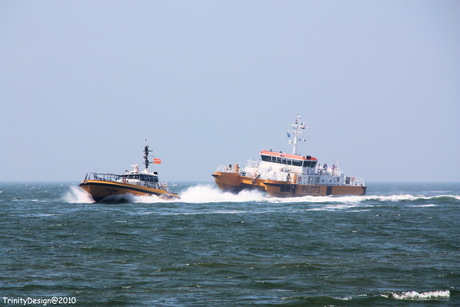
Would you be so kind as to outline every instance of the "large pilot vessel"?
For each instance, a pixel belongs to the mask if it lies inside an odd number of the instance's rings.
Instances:
[[[299,142],[306,139],[300,137],[306,127],[301,121],[301,116],[297,114],[294,124],[290,125],[292,129],[287,131],[290,139],[289,143],[292,147],[292,153],[275,152],[271,150],[262,150],[258,161],[249,160],[244,168],[240,169],[240,164],[219,166],[216,172],[212,174],[218,187],[225,191],[238,192],[245,189],[254,189],[265,191],[269,196],[280,197],[314,196],[337,195],[365,195],[366,187],[363,179],[346,175],[337,165],[319,164],[317,158],[308,155],[306,156],[299,154],[298,149]]]
[[[179,198],[179,195],[168,192],[166,184],[159,182],[158,176],[157,172],[150,172],[148,169],[150,163],[148,155],[151,151],[148,145],[144,146],[144,160],[145,170],[139,171],[139,165],[133,165],[133,170],[122,174],[100,173],[93,172],[86,175],[84,180],[79,185],[82,189],[89,193],[96,202],[121,202],[128,201],[130,195],[155,195],[161,198],[171,199]],[[155,158],[152,163],[156,164],[162,163],[160,159]]]

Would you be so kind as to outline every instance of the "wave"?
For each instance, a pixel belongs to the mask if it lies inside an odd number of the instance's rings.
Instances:
[[[314,196],[292,197],[283,198],[269,197],[265,194],[259,191],[253,190],[244,190],[237,194],[222,191],[217,187],[213,185],[196,185],[188,188],[180,194],[181,198],[178,202],[197,203],[222,202],[259,202],[282,203],[338,203],[355,204],[369,201],[392,202],[408,201],[429,200],[436,200],[451,199],[460,200],[460,195],[446,195],[426,196],[406,194],[400,195],[375,195],[353,196]]]
[[[201,203],[224,202],[262,202],[267,201],[267,197],[259,191],[253,190],[244,190],[237,194],[229,192],[225,192],[214,186],[208,185],[200,185],[194,186],[188,188],[180,195],[181,197],[180,201],[190,203]]]
[[[428,200],[436,200],[451,199],[460,200],[460,195],[444,195],[426,196],[418,195],[404,194],[402,195],[394,195],[384,196],[374,195],[362,196],[364,200],[390,201],[392,202],[407,201]]]
[[[376,196],[312,196],[292,197],[280,198],[267,196],[265,193],[255,190],[244,190],[238,193],[224,192],[214,185],[196,185],[188,188],[180,194],[181,198],[178,202],[195,203],[229,202],[258,202],[281,203],[358,203],[369,200],[385,200],[386,197]],[[399,200],[403,200],[403,198],[399,198]]]
[[[147,203],[168,203],[172,202],[187,203],[226,203],[255,202],[278,203],[359,203],[367,199],[362,196],[314,196],[292,197],[281,198],[271,197],[260,191],[256,190],[244,190],[238,193],[224,192],[214,185],[197,185],[189,187],[179,194],[181,199],[173,200],[165,200],[153,195],[154,196],[134,196],[136,202]]]
[[[398,300],[414,300],[419,301],[432,300],[445,299],[450,298],[450,291],[448,290],[442,290],[440,291],[417,292],[416,291],[400,292],[402,293],[393,292],[389,294],[382,295],[382,297]]]
[[[66,192],[62,199],[66,202],[71,203],[94,203],[94,201],[90,195],[86,192],[78,187],[74,186],[70,186],[70,191]]]
[[[143,196],[134,196],[133,198],[134,202],[143,203],[210,203],[233,202],[249,202],[264,201],[264,196],[260,192],[252,191],[243,191],[239,194],[235,194],[227,192],[224,192],[215,187],[200,185],[188,187],[185,191],[180,193],[180,199],[163,199],[155,195]]]
[[[300,304],[304,302],[307,303],[326,306],[329,305],[342,305],[343,301],[347,301],[347,304],[372,305],[383,305],[382,300],[416,301],[443,301],[451,299],[451,294],[449,290],[440,290],[438,291],[416,292],[417,291],[397,292],[392,292],[385,294],[365,294],[353,296],[344,296],[340,297],[328,296],[306,296],[284,297],[281,299],[288,301],[296,301]]]
[[[211,203],[234,202],[236,203],[241,202],[262,202],[267,201],[267,197],[262,193],[258,191],[248,191],[250,190],[242,191],[237,194],[223,191],[216,187],[209,185],[198,185],[189,187],[182,192],[179,193],[181,199],[163,199],[155,195],[145,196],[133,196],[134,202],[143,203]]]

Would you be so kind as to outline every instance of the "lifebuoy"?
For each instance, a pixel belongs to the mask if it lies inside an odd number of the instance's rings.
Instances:
[[[301,183],[302,182],[302,178],[300,175],[297,179],[298,183]]]

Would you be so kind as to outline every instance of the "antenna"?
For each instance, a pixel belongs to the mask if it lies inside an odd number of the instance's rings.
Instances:
[[[149,145],[147,145],[147,140],[146,138],[144,139],[145,141],[144,154],[143,159],[144,157],[144,162],[146,170],[148,169],[150,163],[148,158],[149,152],[153,151],[151,150],[149,150]]]
[[[294,155],[298,155],[299,154],[298,149],[298,142],[301,141],[306,141],[306,139],[305,138],[301,139],[300,136],[303,132],[302,133],[301,128],[302,130],[309,127],[305,125],[306,124],[301,122],[301,118],[299,113],[297,113],[297,115],[295,119],[295,123],[289,125],[294,129],[286,131],[294,133],[293,134],[293,139],[289,141],[289,145],[293,146],[292,150],[292,154]],[[288,137],[290,137],[290,135],[288,132]]]

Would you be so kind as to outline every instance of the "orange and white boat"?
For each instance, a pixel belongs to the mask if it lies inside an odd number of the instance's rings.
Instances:
[[[148,155],[150,151],[148,145],[144,146],[144,158],[145,170],[139,171],[139,165],[133,165],[133,170],[122,174],[100,173],[91,173],[86,175],[84,180],[79,185],[82,189],[89,193],[96,202],[121,202],[128,201],[130,195],[146,196],[151,195],[155,195],[161,198],[170,199],[180,198],[179,195],[168,192],[166,184],[159,182],[158,176],[157,172],[150,172],[148,169],[150,163]],[[155,158],[152,163],[156,164],[162,163],[160,159]]]
[[[294,124],[290,125],[292,129],[287,131],[290,139],[289,143],[292,147],[292,153],[275,152],[271,150],[261,150],[260,155],[260,160],[255,161],[249,160],[244,168],[240,168],[239,164],[222,166],[218,167],[217,171],[212,174],[218,187],[225,191],[239,192],[245,189],[254,189],[266,192],[269,196],[280,197],[315,196],[338,195],[364,195],[366,191],[365,181],[361,178],[348,176],[335,165],[329,166],[325,164],[321,166],[316,158],[309,155],[305,156],[298,153],[298,144],[306,138],[299,138],[306,126],[301,121],[298,113]]]

